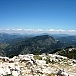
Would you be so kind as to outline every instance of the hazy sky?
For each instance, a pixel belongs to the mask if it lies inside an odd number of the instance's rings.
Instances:
[[[50,29],[54,31],[55,30],[59,30],[63,29],[63,31],[68,30],[70,30],[75,31],[76,29],[76,0],[0,0],[0,30],[3,29],[7,29],[7,30],[11,29],[15,30],[16,29],[20,30],[18,29],[41,29],[45,30]]]

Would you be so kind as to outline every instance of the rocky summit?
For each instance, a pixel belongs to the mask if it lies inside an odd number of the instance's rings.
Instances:
[[[45,54],[37,55],[29,54],[25,54],[27,55],[22,55],[14,56],[13,58],[3,57],[1,55],[0,60],[0,76],[76,76],[76,60],[67,58],[67,57],[62,56],[54,54]]]

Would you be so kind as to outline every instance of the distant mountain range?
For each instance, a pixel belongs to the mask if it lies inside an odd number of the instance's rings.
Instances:
[[[76,45],[76,35],[72,35],[74,36],[68,36],[57,38],[58,40],[62,42],[71,44],[72,45]]]
[[[0,33],[0,41],[1,43],[5,43],[10,44],[11,43],[15,43],[29,37],[29,36],[24,35],[15,33],[10,34],[4,33]]]
[[[69,46],[76,46],[76,36],[73,35],[73,36],[68,35],[64,34],[60,34],[62,35],[58,34],[55,35],[55,34],[50,35],[52,34],[46,35],[48,34],[42,34],[37,36],[35,33],[35,35],[33,34],[34,35],[22,34],[24,35],[18,34],[13,33],[15,34],[11,34],[1,33],[0,36],[0,55],[7,55],[8,56],[12,54],[16,55],[20,54],[35,53],[40,53],[38,54],[45,53],[51,53],[53,50],[61,48],[61,49]]]
[[[48,35],[41,35],[43,36],[38,36],[30,38],[26,40],[24,40],[15,44],[8,46],[7,49],[8,54],[7,55],[13,54],[17,55],[21,53],[22,54],[32,53],[36,52],[41,53],[50,52],[58,42],[57,40],[52,37]]]
[[[35,52],[40,54],[43,53],[51,53],[51,51],[53,51],[55,49],[59,48],[63,48],[67,46],[70,46],[70,44],[65,43],[61,42],[53,37],[48,35],[43,35],[41,36],[37,36],[27,39],[28,40],[24,39],[24,40],[14,44],[13,45],[9,45],[6,49],[6,53],[7,55],[14,54],[16,55],[21,54],[34,53],[35,53]]]

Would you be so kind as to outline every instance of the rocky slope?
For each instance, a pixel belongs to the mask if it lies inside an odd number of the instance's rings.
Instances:
[[[15,56],[12,58],[4,57],[0,57],[0,76],[76,76],[76,60],[72,59],[69,59],[69,58],[54,54],[46,54],[48,55],[44,54],[40,55],[27,54],[25,55],[21,55]]]
[[[57,49],[52,52],[55,53],[56,53],[60,55],[65,56],[71,59],[76,59],[76,47],[68,46],[70,47],[67,47],[63,49]]]

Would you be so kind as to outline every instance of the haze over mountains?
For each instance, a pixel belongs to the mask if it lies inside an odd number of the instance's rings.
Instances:
[[[19,34],[15,33],[11,34],[4,33],[0,33],[0,55],[4,56],[8,56],[12,54],[17,55],[21,54],[34,53],[40,53],[38,54],[45,53],[50,53],[54,50],[57,49],[61,48],[60,49],[70,46],[76,46],[76,37],[74,34],[73,36],[65,34],[45,34],[47,33],[41,34],[36,35],[38,34],[29,34],[31,35],[25,34]]]

